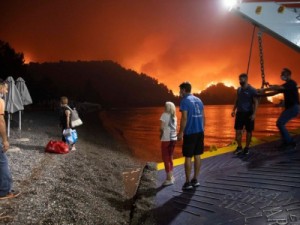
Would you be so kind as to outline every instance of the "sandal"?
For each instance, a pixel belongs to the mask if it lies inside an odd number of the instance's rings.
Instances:
[[[12,191],[7,194],[8,195],[2,196],[0,198],[0,200],[3,200],[17,197],[18,196],[22,193],[17,191],[16,191]]]

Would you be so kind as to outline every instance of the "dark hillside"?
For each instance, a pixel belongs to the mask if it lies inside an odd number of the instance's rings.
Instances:
[[[110,61],[95,61],[85,62],[81,61],[73,62],[65,62],[61,61],[56,63],[30,63],[28,67],[28,84],[33,95],[37,101],[42,101],[46,99],[57,98],[63,95],[69,96],[71,98],[78,101],[89,101],[99,103],[105,106],[113,107],[118,106],[162,106],[166,100],[173,101],[176,99],[171,90],[168,89],[166,85],[160,83],[155,79],[150,77],[145,74],[139,74],[132,70],[126,69],[114,62]]]

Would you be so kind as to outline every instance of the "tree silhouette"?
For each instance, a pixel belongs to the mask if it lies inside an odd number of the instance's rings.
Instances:
[[[0,76],[4,79],[9,76],[11,76],[15,78],[19,77],[25,74],[26,70],[26,68],[24,62],[24,57],[23,53],[16,53],[14,49],[6,42],[0,40]]]

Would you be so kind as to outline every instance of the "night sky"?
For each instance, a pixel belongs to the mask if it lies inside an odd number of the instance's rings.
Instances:
[[[0,39],[9,43],[18,52],[24,52],[26,62],[43,62],[89,60],[112,60],[119,63],[123,66],[146,74],[164,83],[176,93],[178,93],[178,85],[183,81],[189,80],[192,84],[194,92],[200,91],[213,82],[223,82],[237,86],[239,73],[246,72],[247,66],[253,25],[237,15],[226,11],[221,5],[221,0],[74,0],[53,0],[49,1],[33,0],[28,1],[20,0],[0,1]],[[300,54],[267,34],[263,34],[264,45],[266,79],[272,83],[281,83],[279,75],[283,67],[289,67],[293,72],[293,77],[300,85]],[[253,53],[249,75],[249,82],[258,88],[261,84],[257,40],[255,36]]]

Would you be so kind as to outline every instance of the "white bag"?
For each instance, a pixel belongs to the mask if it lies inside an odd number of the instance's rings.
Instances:
[[[80,119],[77,111],[74,107],[73,111],[68,105],[67,107],[71,112],[71,127],[75,127],[79,126],[83,124],[82,120]]]

